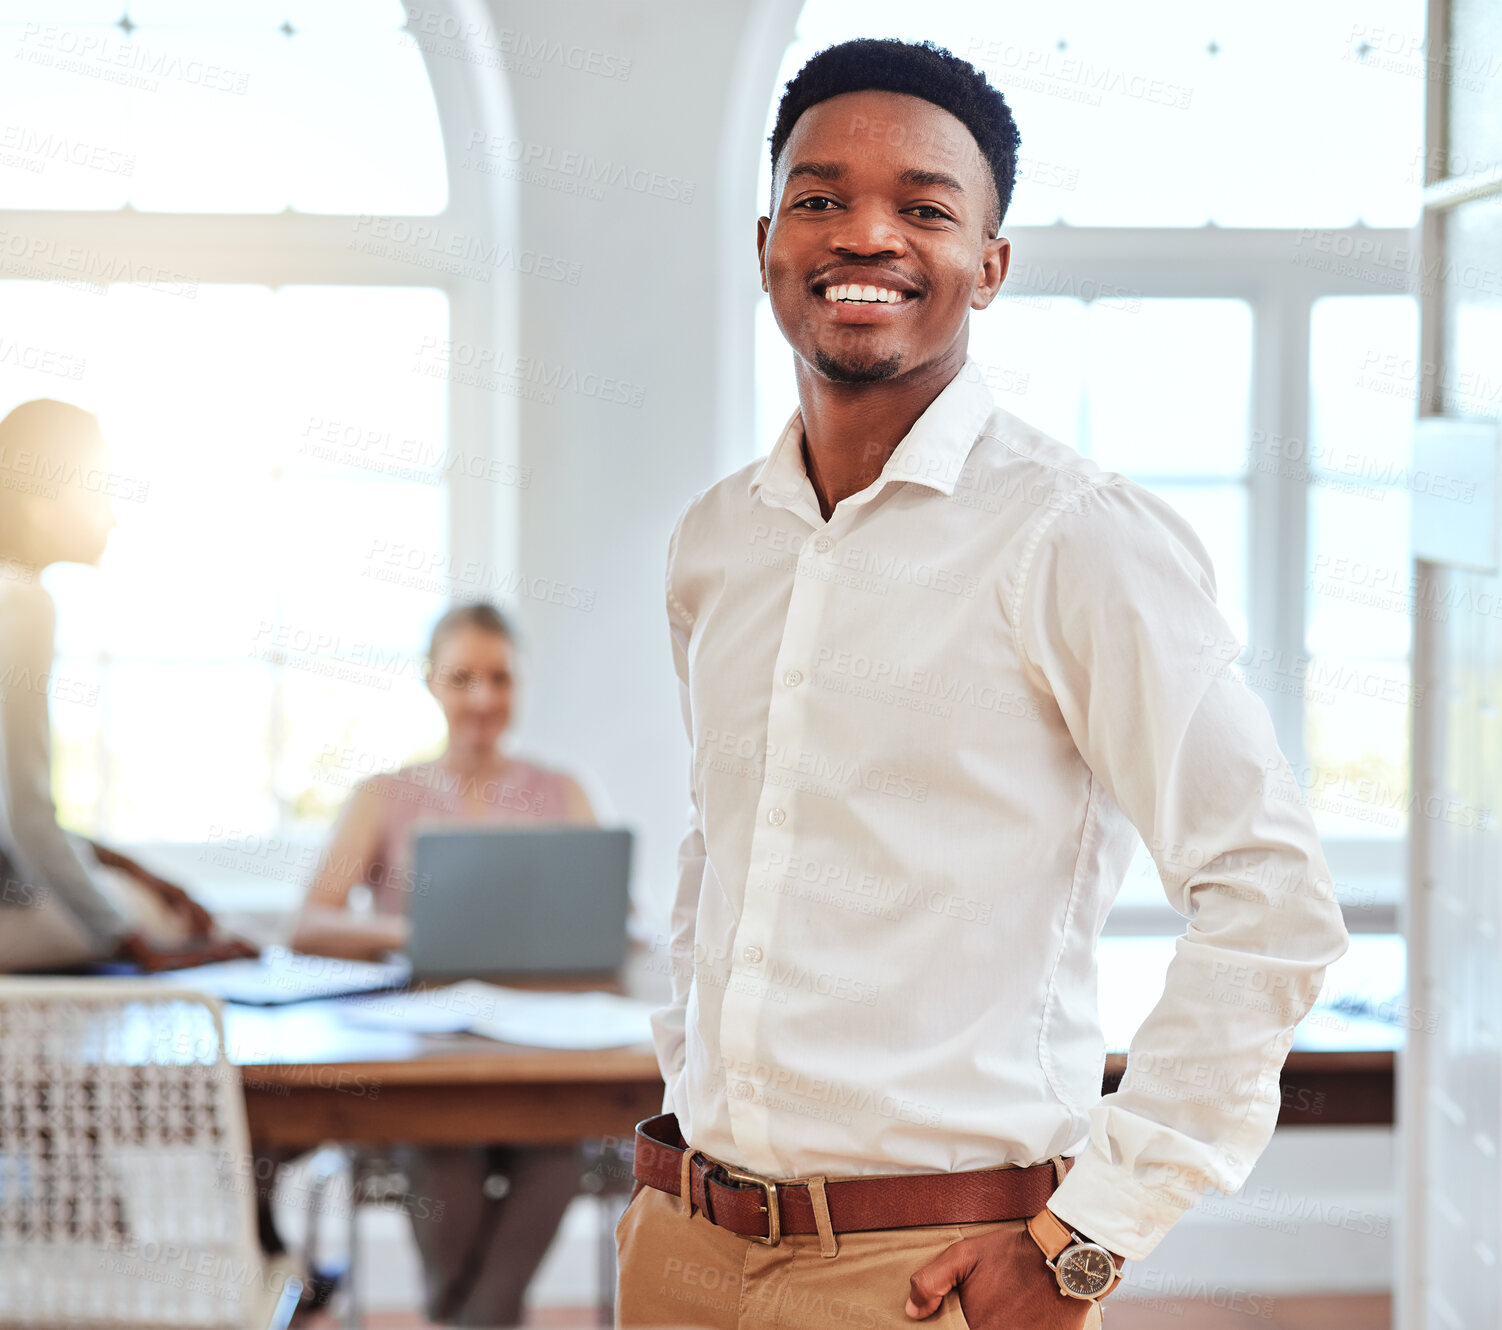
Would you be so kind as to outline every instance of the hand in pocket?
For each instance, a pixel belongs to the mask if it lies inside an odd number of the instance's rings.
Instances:
[[[1100,1310],[1093,1304],[1061,1294],[1056,1278],[1023,1223],[1018,1222],[985,1234],[956,1241],[911,1276],[907,1312],[910,1317],[924,1318],[936,1311],[946,1293],[954,1289],[969,1330],[1090,1330],[1101,1323]]]

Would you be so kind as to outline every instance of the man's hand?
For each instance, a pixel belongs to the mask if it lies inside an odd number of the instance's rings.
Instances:
[[[193,938],[208,938],[214,925],[213,917],[182,888],[158,876],[128,856],[91,841],[97,858],[102,866],[124,872],[159,900],[165,908],[180,920]]]
[[[179,944],[156,945],[140,933],[129,935],[121,941],[117,954],[120,959],[129,960],[142,970],[150,973],[194,967],[213,962],[259,956],[258,949],[241,940],[233,938],[216,939],[199,946],[186,948]]]
[[[1100,1325],[1100,1310],[1092,1303],[1061,1294],[1056,1277],[1026,1227],[1019,1223],[987,1234],[957,1241],[912,1275],[906,1311],[915,1320],[932,1315],[948,1291],[955,1288],[960,1307],[971,1330],[1085,1330]]]

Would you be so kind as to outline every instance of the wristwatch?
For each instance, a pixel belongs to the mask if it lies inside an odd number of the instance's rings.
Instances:
[[[1122,1277],[1113,1257],[1106,1248],[1074,1232],[1046,1207],[1027,1221],[1028,1232],[1041,1250],[1048,1265],[1054,1271],[1062,1295],[1089,1301],[1098,1301],[1114,1289]]]

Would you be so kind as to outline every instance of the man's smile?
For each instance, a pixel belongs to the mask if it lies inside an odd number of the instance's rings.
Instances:
[[[912,283],[886,270],[867,266],[846,265],[823,275],[810,284],[811,291],[821,299],[837,322],[866,324],[885,321],[896,316],[900,308],[914,304],[920,297],[920,292]]]
[[[831,302],[900,303],[904,298],[903,292],[872,285],[847,284],[826,287],[824,294],[826,300]]]

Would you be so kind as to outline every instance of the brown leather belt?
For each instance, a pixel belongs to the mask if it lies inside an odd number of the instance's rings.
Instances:
[[[957,1172],[827,1178],[824,1189],[832,1228],[836,1233],[915,1226],[981,1223],[1030,1218],[1043,1208],[1059,1181],[1052,1161],[1030,1166],[1013,1166]],[[691,1201],[710,1221],[742,1236],[775,1245],[782,1234],[813,1234],[818,1231],[807,1180],[786,1181],[759,1177],[692,1150],[689,1171]],[[636,1126],[633,1176],[642,1183],[678,1197],[686,1147],[675,1114],[666,1113],[645,1120]],[[1074,1162],[1072,1157],[1060,1156],[1066,1172]]]

